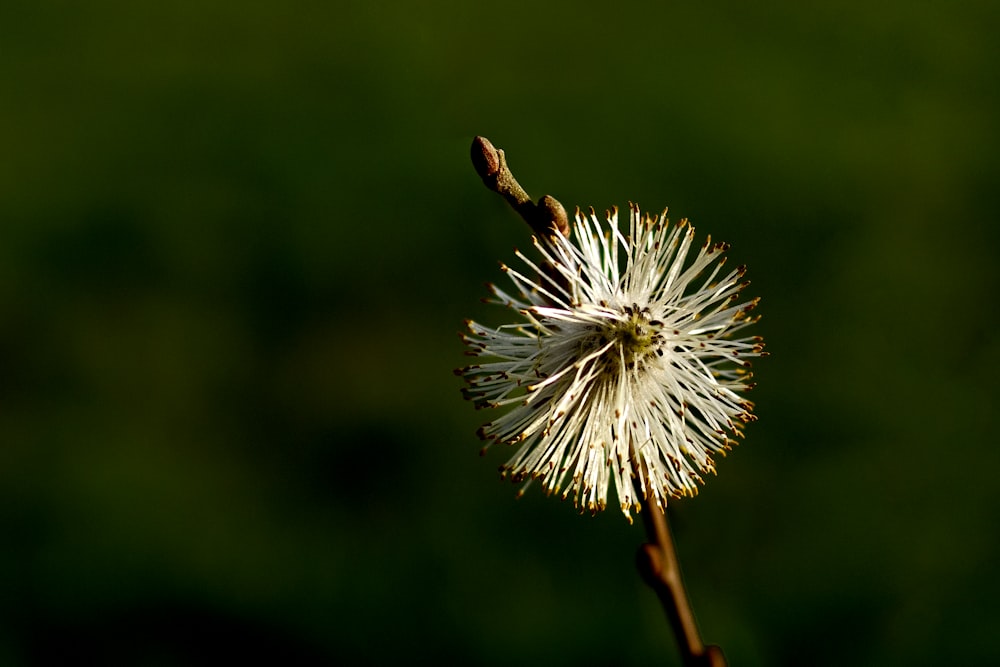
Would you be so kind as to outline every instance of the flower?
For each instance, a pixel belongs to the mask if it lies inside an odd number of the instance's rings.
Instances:
[[[631,204],[627,236],[619,229],[617,208],[601,223],[593,212],[577,215],[571,230],[576,242],[558,233],[533,243],[544,261],[539,265],[517,251],[528,273],[500,265],[516,287],[513,295],[489,284],[493,297],[486,300],[515,310],[517,322],[493,328],[467,320],[468,333],[462,335],[468,354],[484,361],[455,371],[469,383],[462,392],[480,408],[511,408],[477,431],[488,447],[495,442],[520,446],[499,472],[516,482],[538,480],[547,492],[572,497],[579,510],[603,511],[612,479],[621,509],[628,520],[643,500],[665,507],[668,497],[695,496],[704,473],[715,473],[714,454],[725,454],[743,434],[740,427],[753,419],[752,404],[738,394],[752,387],[749,358],[764,355],[761,337],[731,338],[733,334],[760,318],[748,315],[760,299],[739,302],[746,267],[741,266],[720,276],[729,245],[706,240],[691,260],[695,231],[685,219],[672,226],[666,216],[645,216]]]

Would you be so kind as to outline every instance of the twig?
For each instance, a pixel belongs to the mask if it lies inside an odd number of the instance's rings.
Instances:
[[[643,579],[657,594],[669,620],[685,667],[726,667],[727,663],[720,647],[712,645],[705,647],[702,643],[683,583],[678,562],[665,511],[652,500],[647,500],[642,509],[643,520],[651,543],[641,545],[637,555],[637,565]]]
[[[685,667],[727,667],[720,647],[702,645],[681,578],[677,559],[664,511],[653,500],[646,500],[642,513],[651,543],[642,546],[636,559],[643,579],[658,595],[665,610],[676,638]],[[486,138],[478,136],[472,142],[471,153],[473,165],[487,188],[501,195],[539,237],[550,237],[558,233],[569,238],[570,229],[565,208],[554,198],[545,194],[536,205],[510,172],[503,150],[498,149]],[[552,280],[558,282],[563,278],[550,267],[545,267]]]
[[[564,208],[557,200],[549,195],[543,196],[536,205],[514,177],[506,163],[504,152],[496,147],[485,137],[478,136],[472,141],[471,156],[474,167],[486,186],[503,197],[525,221],[536,235],[543,237],[550,235],[555,231],[567,237],[569,233],[568,217]]]

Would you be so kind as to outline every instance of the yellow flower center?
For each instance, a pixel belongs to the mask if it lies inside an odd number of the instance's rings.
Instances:
[[[648,309],[641,309],[636,305],[622,309],[626,318],[622,320],[609,320],[605,326],[595,326],[595,332],[583,340],[580,347],[581,357],[591,354],[613,343],[598,361],[604,374],[619,373],[623,363],[626,370],[631,370],[642,363],[652,354],[662,354],[661,347],[665,340],[659,332],[661,323],[651,319]]]

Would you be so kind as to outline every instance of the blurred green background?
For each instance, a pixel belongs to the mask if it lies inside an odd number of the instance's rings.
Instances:
[[[594,519],[533,489],[521,500],[495,478],[504,451],[480,460],[474,430],[485,417],[461,401],[453,368],[466,363],[456,333],[467,316],[496,324],[505,314],[478,301],[514,248],[528,246],[526,226],[473,174],[467,148],[476,133],[493,139],[530,193],[600,210],[631,201],[692,220],[701,233],[732,243],[731,262],[748,263],[771,356],[757,364],[757,422],[698,498],[671,505],[679,551],[704,638],[723,647],[733,665],[932,665],[1000,662],[998,444],[996,439],[998,182],[1000,175],[1000,7],[995,3],[619,3],[137,2],[96,1],[0,4],[0,664],[216,665],[236,660],[318,665],[387,665],[433,659],[465,665],[679,665],[662,610],[634,572],[634,552],[645,536],[613,510]]]

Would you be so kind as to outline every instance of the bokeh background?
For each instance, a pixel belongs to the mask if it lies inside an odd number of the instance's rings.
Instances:
[[[452,369],[466,363],[457,334],[467,316],[498,324],[503,313],[479,302],[485,281],[502,279],[496,263],[528,244],[526,227],[475,175],[467,155],[474,134],[492,138],[530,193],[600,210],[629,201],[691,219],[701,233],[732,243],[731,262],[748,263],[771,356],[757,364],[757,422],[697,498],[671,505],[679,551],[704,638],[723,647],[733,665],[987,664],[1000,661],[998,445],[996,431],[998,237],[1000,6],[991,2],[870,2],[458,3],[91,0],[0,4],[0,664],[210,665],[232,663],[387,665],[429,660],[474,665],[679,665],[662,612],[633,569],[643,532],[613,511],[591,519],[533,489],[520,501],[495,475],[504,451],[479,459],[475,429],[484,417],[462,402]]]

